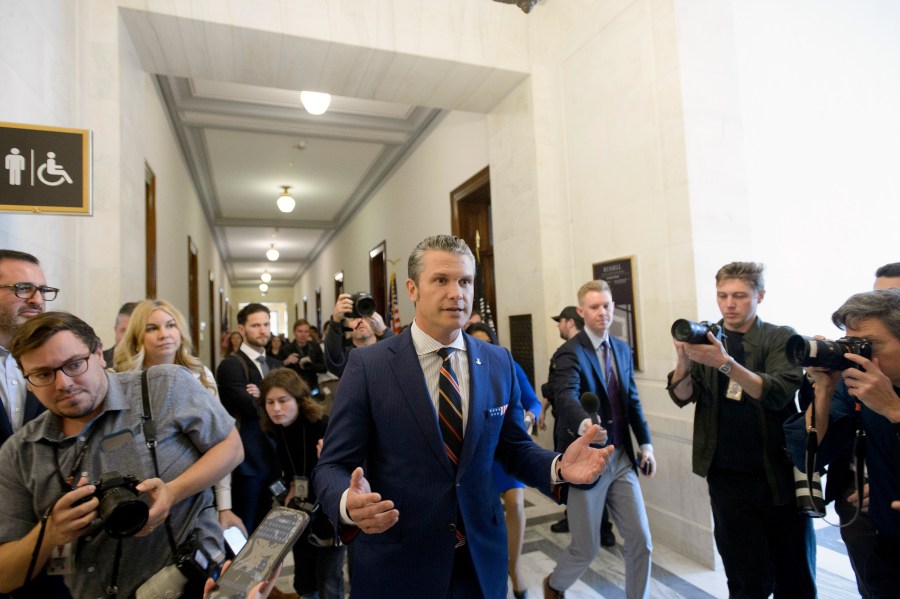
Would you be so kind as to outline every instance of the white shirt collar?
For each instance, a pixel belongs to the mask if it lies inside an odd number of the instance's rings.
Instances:
[[[252,361],[257,361],[258,357],[265,354],[258,352],[250,346],[244,342],[239,349],[248,356]]]
[[[609,340],[609,335],[607,329],[602,337],[598,336],[587,327],[583,328],[591,341],[593,348],[598,352],[603,342]]]
[[[465,340],[462,331],[453,342],[446,346],[435,339],[423,331],[417,325],[415,319],[410,328],[414,347],[418,356],[422,356],[431,353],[433,353],[444,347],[452,347],[461,351],[466,351]]]

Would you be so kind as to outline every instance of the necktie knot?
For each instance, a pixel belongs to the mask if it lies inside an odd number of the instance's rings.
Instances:
[[[437,351],[438,355],[440,356],[442,360],[447,361],[456,349],[452,347],[443,347]]]

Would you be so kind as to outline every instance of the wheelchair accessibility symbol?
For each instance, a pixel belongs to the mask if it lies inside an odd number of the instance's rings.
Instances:
[[[37,176],[45,185],[52,186],[57,186],[65,182],[72,184],[72,180],[63,167],[56,162],[56,154],[53,152],[47,152],[47,161],[39,166],[37,170]],[[56,176],[55,180],[51,179]],[[46,177],[50,177],[49,181]]]

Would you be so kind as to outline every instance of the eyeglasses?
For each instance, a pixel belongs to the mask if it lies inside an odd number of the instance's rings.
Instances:
[[[0,288],[8,288],[13,289],[16,296],[22,299],[30,299],[34,296],[36,292],[40,292],[42,298],[46,301],[54,301],[60,289],[47,286],[37,286],[29,282],[20,282],[13,284],[0,285]]]
[[[45,386],[55,382],[57,371],[62,371],[66,376],[73,377],[83,374],[88,368],[91,353],[83,357],[78,357],[71,360],[56,368],[40,370],[25,375],[25,379],[34,386]]]

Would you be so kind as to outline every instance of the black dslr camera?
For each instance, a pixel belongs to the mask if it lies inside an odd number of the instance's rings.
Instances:
[[[671,335],[675,340],[690,344],[711,344],[706,334],[710,332],[721,341],[724,336],[723,329],[716,324],[705,321],[695,322],[685,319],[678,319],[673,324],[671,328]]]
[[[142,529],[147,522],[149,515],[149,508],[147,504],[138,498],[139,493],[136,488],[141,480],[132,475],[123,475],[116,471],[110,471],[101,475],[99,479],[91,483],[96,487],[93,496],[99,500],[98,512],[104,523],[104,529],[111,537],[118,538],[131,537]]]
[[[376,309],[376,305],[375,300],[370,293],[361,291],[351,295],[353,306],[351,312],[344,313],[346,318],[367,318],[372,316]]]
[[[810,367],[819,367],[837,371],[853,368],[862,369],[858,364],[845,358],[845,354],[856,354],[868,359],[872,359],[872,342],[866,339],[857,337],[844,337],[834,341],[805,337],[801,335],[793,335],[788,340],[785,347],[786,358],[795,366]]]

